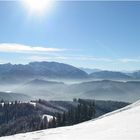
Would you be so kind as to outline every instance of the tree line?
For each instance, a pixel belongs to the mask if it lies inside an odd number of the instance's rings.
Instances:
[[[75,124],[92,119],[95,117],[95,102],[93,101],[89,101],[91,102],[81,99],[75,99],[72,101],[77,103],[77,105],[78,106],[72,107],[68,110],[62,113],[54,113],[53,117],[50,119],[47,118],[47,115],[43,117],[42,117],[44,113],[43,110],[39,109],[36,107],[28,103],[22,103],[15,101],[16,102],[7,103],[9,102],[0,101],[2,102],[0,105],[0,136],[2,136],[14,134],[18,133],[25,132],[40,130],[45,129],[58,127],[62,126],[66,126]],[[38,101],[41,103],[41,100]]]
[[[74,107],[69,110],[68,111],[63,113],[63,114],[58,113],[56,116],[57,116],[57,126],[65,126],[70,125],[77,124],[81,122],[87,121],[92,119],[95,118],[95,112],[96,114],[95,107],[95,102],[93,101],[87,101],[83,99],[74,99],[74,102],[78,102],[78,103],[77,107]]]

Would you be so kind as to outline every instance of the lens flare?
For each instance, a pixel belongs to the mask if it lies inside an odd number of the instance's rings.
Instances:
[[[27,9],[27,11],[28,9],[30,13],[33,13],[41,15],[41,14],[45,13],[46,10],[49,10],[52,5],[52,0],[23,0],[23,2],[25,6]]]

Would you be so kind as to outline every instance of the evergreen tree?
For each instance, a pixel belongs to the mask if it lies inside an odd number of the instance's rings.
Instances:
[[[48,127],[48,120],[47,116],[44,116],[43,121],[43,129],[47,129]]]

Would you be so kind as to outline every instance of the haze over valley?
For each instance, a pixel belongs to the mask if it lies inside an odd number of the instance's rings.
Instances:
[[[139,71],[131,73],[131,75],[126,73],[121,72],[109,71],[100,71],[89,74],[82,70],[73,66],[66,64],[55,62],[47,62],[33,62],[26,65],[19,64],[17,65],[13,65],[9,63],[0,65],[0,76],[1,74],[0,81],[1,85],[0,86],[1,92],[5,92],[9,91],[8,95],[14,93],[22,94],[27,96],[26,100],[35,99],[58,100],[71,100],[74,98],[88,98],[104,100],[112,100],[129,102],[133,102],[140,98],[140,94],[139,89],[140,91]]]

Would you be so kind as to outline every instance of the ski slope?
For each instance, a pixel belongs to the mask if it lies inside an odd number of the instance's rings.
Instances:
[[[140,140],[140,101],[137,102],[124,108],[107,114],[97,119],[82,123],[77,125],[52,129],[45,130],[27,133],[14,135],[13,136],[1,137],[0,140]]]

